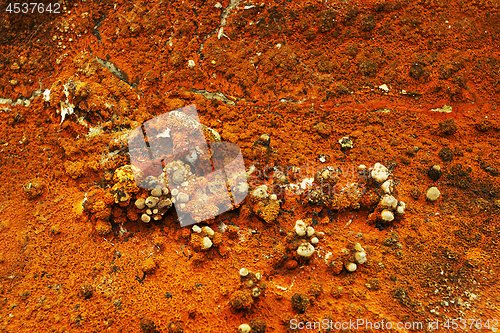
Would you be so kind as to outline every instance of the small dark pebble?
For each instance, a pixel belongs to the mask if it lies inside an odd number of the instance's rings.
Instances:
[[[90,284],[86,283],[82,285],[80,289],[80,294],[83,299],[87,300],[91,298],[93,294],[93,288]]]
[[[448,162],[453,160],[454,154],[452,150],[450,148],[446,147],[444,148],[442,148],[439,152],[439,156],[443,161],[447,161]]]
[[[168,328],[168,333],[183,333],[184,331],[184,327],[182,323],[183,322],[176,321],[174,322],[169,323]]]
[[[413,157],[420,149],[419,147],[415,146],[416,147],[411,147],[407,148],[406,153],[408,156]]]
[[[499,174],[499,172],[497,168],[491,166],[490,163],[486,162],[487,161],[483,161],[480,163],[480,167],[485,171],[489,173],[493,176],[498,176]]]
[[[374,278],[368,280],[368,285],[369,283],[370,287],[369,289],[375,290],[379,290],[380,288],[380,281],[378,279]]]
[[[420,199],[420,194],[422,194],[422,192],[417,188],[419,187],[412,187],[410,190],[410,195],[414,200],[418,200],[419,197]]]
[[[418,79],[426,74],[425,71],[424,67],[421,64],[417,63],[413,63],[410,68],[410,70],[409,75],[414,78],[417,79]]]
[[[476,124],[476,129],[480,132],[485,132],[489,130],[491,126],[491,122],[488,120],[482,120],[481,122],[477,123]]]
[[[151,320],[147,318],[142,318],[140,321],[140,327],[143,333],[153,333],[156,331],[156,327],[155,323]]]
[[[453,119],[449,119],[447,120],[439,123],[439,124],[441,131],[443,134],[448,135],[454,134],[457,130],[457,127]]]
[[[430,167],[427,173],[430,179],[434,181],[436,181],[441,177],[442,173],[441,169],[439,165],[434,165]]]
[[[305,295],[303,294],[297,293],[293,295],[291,300],[293,308],[300,312],[301,313],[303,313],[309,308],[310,304],[309,298]]]
[[[252,329],[251,333],[265,333],[267,325],[265,321],[264,320],[260,318],[256,318],[250,322],[250,325]]]

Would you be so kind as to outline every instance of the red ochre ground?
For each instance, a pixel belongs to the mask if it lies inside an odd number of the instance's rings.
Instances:
[[[497,118],[500,87],[500,17],[498,1],[404,1],[244,2],[229,8],[228,1],[177,1],[104,1],[63,2],[62,14],[16,14],[5,12],[8,2],[2,2],[0,17],[0,96],[3,100],[0,133],[1,190],[0,217],[0,329],[5,332],[154,332],[236,332],[240,324],[263,320],[269,332],[290,332],[290,320],[343,322],[359,319],[375,322],[422,322],[427,332],[429,320],[444,325],[449,318],[488,322],[490,327],[469,330],[487,332],[500,329],[499,290],[500,183],[494,171],[499,169],[499,124]],[[367,210],[336,212],[287,197],[275,222],[268,224],[254,215],[250,201],[208,223],[215,230],[221,221],[239,227],[239,235],[224,233],[222,244],[205,252],[190,245],[190,229],[182,230],[170,216],[160,223],[125,222],[123,234],[115,222],[109,235],[97,234],[91,215],[81,209],[84,196],[95,184],[108,185],[115,169],[128,163],[125,144],[128,131],[154,116],[190,104],[196,104],[202,122],[241,147],[247,167],[256,162],[281,166],[372,165],[377,162],[392,166],[399,199],[407,203],[405,218],[380,231],[367,220]],[[313,258],[306,265],[274,264],[296,220],[309,218],[318,222],[314,229],[325,233]],[[261,273],[267,288],[249,309],[235,310],[229,302],[240,287],[239,269]],[[357,241],[366,249],[368,261],[351,274],[344,270],[336,276],[323,257],[329,251],[334,257]],[[266,162],[252,144],[264,133],[269,134],[274,151]],[[65,100],[63,85],[70,85],[69,98],[78,108],[61,123],[60,102]],[[291,297],[298,292],[311,301],[303,313],[292,307]],[[96,61],[96,57],[111,62],[124,74],[122,81]],[[436,185],[443,195],[434,203],[425,200],[425,190]],[[436,183],[427,176],[429,166],[440,164],[444,174]],[[355,147],[343,154],[337,141],[344,136],[352,137]],[[451,118],[458,130],[447,135],[439,123]],[[443,161],[438,154],[446,146],[454,152],[453,161]],[[28,106],[11,104],[6,101],[32,97]],[[49,103],[34,91],[52,89]],[[429,110],[451,105],[451,114]],[[227,14],[222,35],[218,38],[223,13]],[[376,331],[364,326],[343,331]],[[437,332],[457,331],[450,328],[440,326]],[[318,155],[325,154],[327,163],[319,163]],[[220,101],[202,90],[225,97]],[[90,136],[88,126],[101,129]],[[378,88],[386,83],[388,92]]]

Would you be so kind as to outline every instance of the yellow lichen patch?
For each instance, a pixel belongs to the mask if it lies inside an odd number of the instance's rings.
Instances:
[[[258,204],[254,206],[254,212],[267,223],[271,223],[275,221],[279,213],[280,208],[280,204],[278,200],[269,200],[266,202],[262,201],[258,203]]]
[[[191,236],[190,243],[192,247],[196,250],[197,250],[201,249],[202,243],[202,238],[200,235],[196,233],[192,233]]]
[[[218,246],[222,244],[223,240],[223,235],[221,233],[217,232],[215,232],[212,239],[213,243],[214,246]]]
[[[102,168],[102,166],[100,162],[99,161],[94,159],[94,160],[89,161],[86,166],[89,169],[95,171],[100,171]]]
[[[71,178],[76,179],[84,175],[85,171],[85,165],[83,162],[77,161],[78,162],[65,161],[64,163],[64,167],[66,172]]]
[[[153,271],[156,267],[156,262],[154,258],[152,257],[147,257],[149,258],[145,259],[143,263],[141,268],[143,272],[148,273]]]
[[[347,209],[351,206],[351,202],[348,196],[343,194],[341,195],[336,195],[329,197],[327,204],[328,205],[333,209],[335,210],[342,211]]]
[[[108,221],[100,219],[99,218],[96,222],[96,224],[95,229],[98,234],[102,235],[106,235],[110,233],[112,229],[111,223]]]
[[[133,194],[138,193],[139,189],[136,184],[134,177],[134,172],[131,165],[125,165],[115,170],[113,178],[113,182],[115,183],[114,190],[123,190],[128,193]]]
[[[239,290],[235,291],[231,298],[230,303],[233,308],[238,309],[247,309],[251,307],[253,303],[253,299],[252,295],[251,290],[247,289],[242,289],[244,290]]]
[[[97,219],[101,219],[104,220],[109,218],[111,214],[111,208],[105,206],[104,208],[100,210],[95,212],[95,216]]]

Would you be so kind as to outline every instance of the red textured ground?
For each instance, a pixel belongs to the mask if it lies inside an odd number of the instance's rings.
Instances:
[[[1,175],[0,232],[0,328],[7,332],[90,332],[107,330],[113,332],[237,332],[238,325],[249,322],[258,333],[257,317],[267,325],[266,332],[289,332],[291,320],[345,322],[351,320],[422,322],[429,332],[429,322],[440,322],[439,332],[453,331],[452,322],[463,330],[463,318],[486,332],[500,329],[498,274],[500,218],[498,96],[500,92],[500,13],[497,1],[451,1],[245,2],[233,6],[225,1],[124,1],[62,2],[61,14],[14,14],[6,11],[9,2],[1,2],[0,25],[0,151]],[[392,178],[398,181],[397,194],[407,208],[403,219],[381,230],[368,220],[368,209],[338,211],[292,198],[283,199],[277,220],[268,224],[254,214],[251,200],[208,223],[214,230],[222,222],[239,227],[239,233],[224,232],[221,244],[205,252],[198,249],[171,216],[150,225],[126,220],[130,207],[112,206],[110,234],[97,234],[95,218],[81,206],[93,186],[113,186],[112,172],[128,163],[127,132],[157,115],[195,103],[202,123],[218,131],[224,140],[240,145],[246,165],[309,166],[341,165],[348,168],[379,163],[392,167]],[[296,219],[311,219],[317,231],[326,233],[308,264],[293,263],[293,257],[280,261]],[[238,272],[242,267],[262,274],[266,289],[248,309],[235,309],[234,299],[241,284]],[[355,271],[336,274],[323,258],[330,251],[335,258],[357,241],[366,249],[368,261]],[[61,102],[66,101],[64,85],[76,110],[61,123]],[[434,203],[425,200],[425,190],[436,185],[443,195]],[[298,293],[310,299],[304,311],[292,305],[292,296]],[[435,182],[426,173],[433,164],[440,164],[444,175]],[[271,135],[270,152],[253,143],[264,133]],[[354,148],[343,153],[337,141],[346,135],[353,139]],[[454,156],[447,162],[439,154],[448,147]],[[40,93],[50,88],[50,101],[44,101]],[[430,110],[452,106],[450,114]],[[447,131],[451,118],[457,131]],[[128,232],[120,232],[120,222]]]

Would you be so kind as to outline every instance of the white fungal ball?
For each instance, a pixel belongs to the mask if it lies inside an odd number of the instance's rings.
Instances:
[[[363,252],[365,251],[360,244],[361,243],[356,243],[354,247],[355,250],[359,252]]]
[[[350,272],[354,272],[357,268],[357,265],[354,263],[350,263],[346,265],[346,269]]]
[[[317,237],[313,237],[312,239],[311,237],[311,242],[314,246],[315,245],[319,243],[319,239]]]
[[[145,214],[142,214],[141,216],[141,220],[145,223],[149,223],[151,219],[149,215]]]
[[[189,196],[186,194],[182,192],[180,192],[177,196],[176,198],[178,202],[183,203],[187,203],[189,200]]]
[[[145,205],[151,208],[155,207],[159,200],[159,198],[154,196],[149,196],[145,201]]]
[[[387,210],[383,210],[381,214],[381,219],[386,222],[390,222],[394,220],[394,215],[391,211]]]
[[[394,181],[391,179],[387,180],[379,187],[384,191],[384,192],[388,194],[392,193],[392,192],[394,188]]]
[[[246,268],[241,268],[239,271],[239,275],[242,277],[246,277],[249,273],[248,269]]]
[[[391,195],[387,195],[387,194],[383,196],[379,204],[380,206],[385,207],[389,207],[395,209],[398,203],[397,199],[396,199]]]
[[[426,195],[427,200],[431,201],[435,201],[439,198],[440,194],[440,192],[437,187],[432,187],[427,190]]]
[[[247,324],[241,324],[238,328],[238,332],[241,333],[249,333],[251,331],[251,327]]]
[[[265,185],[261,185],[254,189],[253,193],[252,191],[252,196],[258,199],[264,199],[268,197],[267,188],[267,186]]]
[[[192,231],[196,233],[201,233],[202,229],[197,225],[195,225],[192,227]]]
[[[373,168],[371,172],[371,175],[374,180],[379,183],[381,183],[388,179],[389,173],[388,169],[383,165],[379,163],[376,163]]]
[[[271,199],[269,200],[276,201],[277,199],[277,195],[275,194],[271,194],[269,198]]]
[[[211,240],[209,239],[211,238],[205,237],[204,237],[202,241],[202,249],[207,249],[211,248],[213,244]]]
[[[172,189],[171,193],[172,197],[178,196],[176,195],[179,193],[178,189],[174,189],[176,188]]]
[[[205,226],[200,229],[208,235],[211,236],[215,235],[214,234],[214,233],[213,229],[209,228],[211,227]]]
[[[366,253],[364,252],[356,252],[355,254],[355,258],[358,263],[358,264],[362,264],[366,262],[367,258],[366,257]]]
[[[145,199],[140,198],[135,201],[135,204],[138,209],[144,209],[145,207]]]
[[[296,232],[298,236],[305,236],[307,231],[307,227],[305,223],[301,220],[297,220],[295,226],[295,232]]]
[[[396,210],[398,214],[404,214],[405,210],[405,203],[401,201],[398,204],[398,205]]]
[[[303,243],[298,247],[297,251],[297,255],[307,258],[313,256],[311,255],[315,252],[315,248],[309,243]]]
[[[310,236],[314,235],[315,231],[313,227],[309,226],[308,228],[307,226],[306,232],[308,237],[312,237]]]
[[[161,186],[157,185],[152,191],[151,189],[151,195],[155,197],[160,197],[162,195],[162,191]]]

